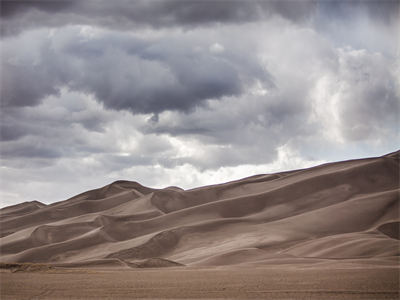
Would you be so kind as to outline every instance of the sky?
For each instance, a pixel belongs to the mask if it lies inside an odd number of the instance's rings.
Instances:
[[[328,162],[383,155],[399,149],[400,66],[399,57],[399,1],[221,1],[161,0],[5,1],[1,0],[1,24],[0,207],[33,200],[49,203],[63,200],[87,190],[100,187],[119,179],[136,181],[150,187],[179,186],[186,189],[233,180],[249,176],[308,167]]]

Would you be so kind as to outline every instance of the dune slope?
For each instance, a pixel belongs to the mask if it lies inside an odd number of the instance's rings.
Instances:
[[[398,264],[399,254],[399,166],[399,151],[385,156],[326,164],[312,168],[267,175],[259,175],[227,183],[188,190],[172,187],[161,189],[152,189],[131,181],[117,181],[104,187],[86,192],[64,201],[48,205],[35,201],[7,207],[0,210],[0,263],[47,263],[63,266],[93,266],[125,268],[189,265],[196,266],[251,265],[301,263],[322,263],[333,261],[374,263],[388,266]]]

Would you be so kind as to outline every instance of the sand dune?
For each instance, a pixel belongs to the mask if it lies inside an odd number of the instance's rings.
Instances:
[[[104,187],[83,193],[64,201],[48,205],[35,201],[7,207],[0,210],[0,263],[42,263],[63,266],[109,267],[122,268],[177,266],[181,265],[196,266],[257,265],[298,263],[320,264],[331,261],[347,261],[386,266],[398,264],[399,250],[399,151],[382,157],[363,159],[327,164],[312,168],[266,175],[259,175],[227,183],[188,190],[172,187],[161,189],[152,189],[131,181],[117,181]]]

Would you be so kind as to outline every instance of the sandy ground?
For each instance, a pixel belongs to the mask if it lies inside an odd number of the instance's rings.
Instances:
[[[326,164],[312,168],[266,175],[259,175],[227,183],[188,190],[172,187],[161,189],[152,189],[131,181],[117,181],[99,189],[88,191],[67,200],[48,205],[36,201],[23,203],[0,209],[0,263],[40,263],[73,267],[106,267],[121,268],[175,266],[181,264],[192,267],[206,267],[243,265],[264,266],[284,261],[291,263],[314,262],[329,260],[363,259],[384,266],[396,264],[399,256],[400,223],[399,208],[400,200],[399,187],[400,151],[381,157]]]
[[[36,201],[23,203],[0,209],[0,253],[1,299],[130,299],[134,298],[271,299],[399,299],[400,213],[400,151],[381,157],[333,163],[302,170],[255,176],[223,184],[185,190],[175,187],[152,189],[131,181],[117,181],[101,188],[85,192],[67,200],[48,205]]]
[[[1,299],[135,299],[140,298],[157,299],[272,299],[399,299],[399,269],[393,268],[363,268],[355,269],[315,268],[311,269],[281,268],[210,268],[206,269],[184,268],[171,268],[167,269],[115,270],[84,269],[54,270],[43,272],[13,272],[1,271]]]

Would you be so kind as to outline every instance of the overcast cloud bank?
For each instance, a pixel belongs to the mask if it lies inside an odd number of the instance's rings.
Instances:
[[[384,154],[396,150],[398,143],[400,85],[398,1],[317,2],[313,1],[124,1],[2,1],[1,36],[1,206],[36,199],[48,203],[66,198],[87,189],[101,186],[117,179],[135,180],[153,187],[176,185],[187,188],[230,180],[252,175],[305,167],[323,162]]]

